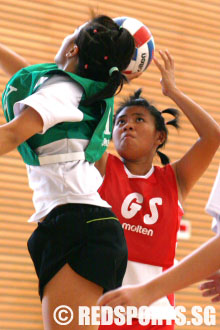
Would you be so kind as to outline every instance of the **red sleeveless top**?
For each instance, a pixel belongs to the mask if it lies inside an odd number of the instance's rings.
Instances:
[[[154,166],[145,176],[138,176],[133,177],[126,172],[124,165],[120,159],[110,154],[109,154],[107,162],[106,174],[102,185],[99,190],[101,197],[109,203],[121,223],[124,230],[128,248],[128,260],[167,268],[173,265],[177,238],[177,232],[179,228],[181,216],[184,214],[178,203],[178,193],[175,175],[171,165],[167,165],[163,167]]]

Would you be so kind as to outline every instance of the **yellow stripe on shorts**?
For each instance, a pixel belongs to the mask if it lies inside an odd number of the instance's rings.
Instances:
[[[108,217],[104,218],[100,218],[87,221],[86,223],[89,223],[97,221],[106,220],[110,219],[120,221],[115,217]]]

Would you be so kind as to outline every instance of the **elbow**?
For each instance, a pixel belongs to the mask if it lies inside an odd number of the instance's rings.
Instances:
[[[220,145],[220,125],[217,124],[212,130],[209,135],[210,143],[212,146],[216,148],[216,151],[219,147]]]

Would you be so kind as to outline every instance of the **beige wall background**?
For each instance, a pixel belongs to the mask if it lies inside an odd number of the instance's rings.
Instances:
[[[90,7],[111,17],[124,16],[130,16],[141,20],[150,28],[155,38],[156,50],[168,48],[174,57],[176,65],[176,80],[179,87],[203,107],[220,123],[220,0],[214,0],[141,0],[137,1],[125,0],[104,0],[100,1],[84,0],[75,1],[71,0],[0,0],[0,41],[28,59],[31,64],[53,61],[54,56],[63,38],[68,34],[73,32],[76,27],[88,20]],[[0,158],[0,330],[29,329],[43,329],[41,318],[41,307],[37,292],[37,281],[32,263],[27,252],[26,242],[36,225],[26,223],[33,211],[32,200],[32,194],[28,186],[25,167],[16,150]],[[190,239],[178,241],[177,259],[181,259],[195,249],[213,235],[211,231],[211,217],[205,213],[204,209],[216,175],[220,158],[219,150],[209,167],[192,191],[184,206],[185,212],[184,218],[191,222],[192,230]],[[116,107],[121,98],[142,86],[145,95],[161,109],[174,105],[170,100],[162,95],[159,81],[160,77],[156,67],[152,64],[144,74],[137,80],[124,88],[123,92],[116,98]],[[181,129],[179,133],[171,127],[169,140],[166,149],[167,155],[174,161],[183,155],[198,137],[185,117],[181,115]],[[191,311],[192,306],[199,305],[204,308],[208,305],[212,305],[209,300],[201,297],[196,284],[176,294],[176,304],[185,306],[188,320],[192,318]],[[8,78],[0,71],[0,90],[2,94]],[[216,329],[220,328],[219,305],[215,305],[217,325],[211,328]],[[193,325],[177,327],[183,329],[193,329]],[[204,323],[196,329],[205,329],[209,326]],[[1,111],[0,124],[5,122]],[[109,149],[114,152],[112,144]]]

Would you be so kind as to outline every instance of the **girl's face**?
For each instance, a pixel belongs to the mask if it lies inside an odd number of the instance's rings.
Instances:
[[[89,22],[86,22],[86,23],[77,28],[73,33],[65,37],[56,55],[54,60],[57,65],[62,68],[66,63],[67,59],[67,55],[73,48],[74,50],[74,44],[77,37],[81,29],[85,27],[85,25]]]
[[[148,110],[141,106],[131,106],[123,109],[117,116],[115,121],[115,125],[113,131],[113,139],[115,147],[120,156],[124,159],[130,160],[134,160],[149,159],[152,155],[152,160],[158,146],[163,142],[164,136],[163,132],[160,132],[156,130],[154,117],[150,114]]]

